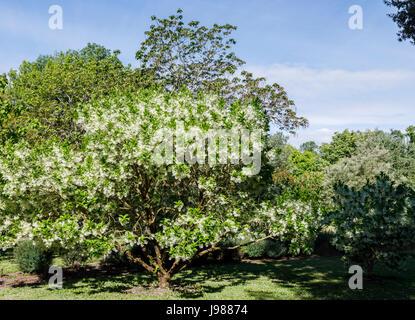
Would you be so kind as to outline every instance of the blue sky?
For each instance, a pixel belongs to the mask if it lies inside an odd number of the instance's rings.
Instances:
[[[285,87],[291,99],[295,101],[298,113],[309,119],[310,127],[299,131],[290,141],[297,146],[303,141],[314,140],[320,143],[329,140],[333,132],[347,128],[356,129],[390,128],[403,129],[415,122],[415,47],[408,42],[397,42],[397,26],[386,14],[391,11],[381,0],[259,0],[254,1],[202,0],[105,1],[101,0],[32,0],[10,1],[0,0],[0,73],[19,66],[22,60],[34,60],[39,55],[67,49],[80,49],[89,42],[96,42],[109,48],[122,50],[121,61],[136,66],[135,53],[144,37],[144,32],[151,23],[150,16],[165,17],[182,7],[186,19],[198,20],[207,25],[229,23],[239,27],[234,34],[237,44],[234,49],[238,56],[247,62],[245,68]],[[55,3],[63,8],[63,30],[51,30],[48,26],[49,17],[48,8]],[[349,30],[348,22],[351,15],[348,11],[351,5],[360,5],[363,9],[363,30]]]

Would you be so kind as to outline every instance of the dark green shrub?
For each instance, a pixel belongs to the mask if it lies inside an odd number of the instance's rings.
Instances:
[[[287,250],[286,246],[282,243],[278,241],[270,239],[267,239],[262,241],[256,242],[246,246],[241,249],[244,255],[249,258],[278,258],[286,254]]]
[[[242,247],[242,251],[244,254],[245,255],[250,258],[261,258],[265,256],[266,246],[266,245],[265,241],[259,241],[246,246]]]
[[[368,179],[366,185],[359,189],[350,187],[344,184],[338,183],[334,189],[336,193],[334,200],[337,208],[333,215],[333,224],[336,229],[333,242],[337,249],[344,252],[343,260],[348,264],[359,264],[370,278],[373,274],[374,268],[377,263],[381,263],[393,270],[403,270],[410,256],[406,249],[415,244],[415,192],[407,182],[396,182],[388,175],[381,173],[372,182]]]
[[[14,256],[20,270],[25,273],[37,274],[42,275],[46,274],[52,261],[52,256],[51,252],[47,251],[40,246],[36,244],[31,241],[22,241],[15,247],[14,252]]]
[[[287,253],[287,246],[282,243],[282,242],[269,239],[268,239],[264,241],[266,242],[266,248],[265,255],[270,258],[279,258],[283,256]]]

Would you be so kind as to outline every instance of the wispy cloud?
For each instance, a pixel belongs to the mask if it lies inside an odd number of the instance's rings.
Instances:
[[[289,65],[275,64],[270,66],[251,66],[247,69],[258,76],[265,76],[269,82],[276,82],[284,86],[289,95],[296,103],[299,114],[306,117],[310,122],[310,128],[299,131],[296,137],[291,139],[291,142],[297,145],[305,141],[312,140],[323,142],[336,131],[340,131],[346,128],[356,129],[393,128],[400,129],[411,124],[415,121],[415,70],[360,70],[354,71],[338,69],[315,69],[300,65]]]

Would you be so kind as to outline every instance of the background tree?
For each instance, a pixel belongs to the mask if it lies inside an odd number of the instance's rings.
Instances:
[[[397,24],[400,29],[397,35],[399,41],[410,40],[411,43],[415,45],[415,2],[412,0],[387,0],[383,1],[389,6],[397,9],[397,12],[393,14],[388,14]]]
[[[40,56],[35,62],[23,62],[17,71],[12,71],[8,73],[9,82],[5,89],[5,93],[9,107],[3,110],[0,126],[2,137],[13,137],[14,142],[20,138],[35,140],[55,135],[63,139],[76,138],[79,134],[79,130],[72,120],[74,110],[79,103],[85,103],[92,99],[105,96],[117,89],[136,88],[147,85],[145,72],[123,66],[118,57],[119,51],[111,51],[97,44],[89,44],[84,48],[78,51],[70,50],[66,52],[60,52],[53,55]]]
[[[349,157],[354,154],[357,146],[357,142],[361,133],[359,132],[351,132],[347,129],[342,132],[336,132],[332,139],[331,143],[323,143],[319,149],[320,152],[323,159],[327,161],[331,164],[335,163],[342,158]]]
[[[6,74],[2,74],[1,76],[0,74],[0,143],[9,139],[13,138],[13,133],[5,130],[3,130],[3,124],[8,122],[11,115],[11,103],[7,98],[7,97],[5,93],[8,82],[7,76]]]
[[[363,187],[368,182],[374,182],[377,176],[382,173],[392,176],[395,181],[398,177],[393,170],[392,165],[392,157],[390,152],[385,148],[378,146],[371,148],[361,145],[356,153],[349,157],[345,157],[326,169],[325,180],[325,184],[330,187],[340,183],[349,187],[359,189]]]
[[[239,99],[243,104],[258,99],[272,121],[278,125],[279,129],[292,131],[299,127],[306,126],[309,122],[304,118],[298,117],[294,109],[294,102],[290,100],[282,87],[277,84],[267,85],[264,78],[254,78],[252,74],[245,71],[241,72],[240,77],[234,76],[245,62],[236,57],[235,53],[230,50],[235,43],[235,39],[230,38],[231,32],[237,28],[229,24],[223,25],[214,24],[212,28],[201,26],[199,21],[190,21],[186,26],[183,21],[182,10],[179,9],[176,15],[172,15],[167,19],[160,19],[155,16],[151,17],[155,24],[150,26],[150,30],[145,32],[147,37],[136,54],[136,58],[141,62],[141,68],[150,70],[155,73],[155,80],[170,91],[174,91],[185,87],[193,92],[202,91],[212,91],[221,95],[229,102]]]
[[[409,143],[414,144],[415,144],[415,126],[409,126],[406,130],[405,134],[409,139]]]
[[[333,243],[337,248],[345,253],[344,259],[350,264],[355,263],[360,264],[371,278],[376,263],[381,262],[393,269],[401,269],[409,255],[407,251],[415,242],[415,195],[413,189],[404,184],[397,184],[386,175],[380,174],[372,182],[368,182],[361,188],[351,188],[343,184],[339,184],[335,186],[336,193],[335,200],[337,209],[334,213],[333,220],[336,231],[334,236]]]
[[[315,153],[317,153],[319,148],[316,142],[312,141],[307,141],[309,142],[304,142],[302,145],[301,143],[300,150],[303,152],[307,151]]]

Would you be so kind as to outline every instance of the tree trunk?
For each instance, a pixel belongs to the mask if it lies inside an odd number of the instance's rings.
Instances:
[[[165,289],[169,289],[170,287],[170,283],[171,275],[169,274],[158,274],[158,282],[159,288]]]

